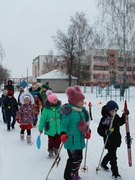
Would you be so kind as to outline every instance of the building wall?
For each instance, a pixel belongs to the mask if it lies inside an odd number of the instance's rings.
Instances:
[[[69,83],[68,83],[67,79],[60,80],[54,79],[43,79],[45,80],[41,79],[43,80],[37,80],[41,83],[44,83],[49,82],[49,85],[53,92],[58,93],[64,93],[67,87],[69,87]],[[77,85],[77,81],[78,80],[74,79],[73,78],[71,86]]]
[[[120,51],[113,50],[99,49],[90,49],[90,50],[86,52],[85,57],[82,62],[88,64],[89,68],[89,70],[86,70],[89,80],[86,81],[84,78],[84,82],[86,83],[90,83],[92,82],[96,83],[97,81],[97,79],[118,79],[122,78],[123,70],[123,63],[122,56]],[[135,84],[135,53],[133,52],[128,52],[130,58],[128,58],[127,69],[127,76],[130,82],[130,83]],[[32,70],[33,79],[43,74],[42,71],[43,65],[44,60],[50,56],[42,55],[41,57],[41,55],[39,56],[33,60],[33,72]],[[61,70],[61,68],[64,72],[64,69],[62,69],[64,64],[61,58],[61,61],[57,62],[57,68],[56,68],[56,64],[54,64],[55,67],[53,68],[58,69]],[[54,56],[54,58],[59,58],[58,56]],[[48,72],[50,71],[48,71],[44,73],[44,74]]]

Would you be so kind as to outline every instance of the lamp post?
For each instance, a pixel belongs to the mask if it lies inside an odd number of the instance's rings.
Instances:
[[[27,85],[28,83],[28,67],[27,69]]]

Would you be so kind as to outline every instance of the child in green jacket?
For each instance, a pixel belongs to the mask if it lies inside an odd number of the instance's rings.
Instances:
[[[47,101],[46,99],[43,110],[41,116],[39,124],[39,128],[38,128],[40,133],[42,133],[44,128],[44,134],[47,135],[48,135],[48,147],[49,157],[50,157],[54,158],[57,153],[61,142],[60,137],[60,115],[61,103],[58,99],[56,95],[50,90],[49,89],[46,93],[47,97]]]
[[[83,101],[85,98],[80,89],[79,86],[74,86],[76,87],[71,87],[67,88],[66,93],[68,97],[68,101],[69,103],[64,105],[62,108],[62,113],[61,132],[61,141],[64,142],[64,146],[67,150],[68,158],[64,174],[64,179],[67,180],[80,180],[81,178],[78,173],[82,160],[82,151],[85,147],[85,138],[88,139],[90,138],[89,119],[88,113],[84,107],[83,106],[84,102]]]

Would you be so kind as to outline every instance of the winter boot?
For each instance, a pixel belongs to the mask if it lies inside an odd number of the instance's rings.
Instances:
[[[58,148],[54,148],[54,151],[55,157],[58,153],[59,148],[58,150]]]
[[[31,135],[27,136],[27,144],[31,144],[29,145],[33,144],[31,140],[31,136],[29,136]]]
[[[24,141],[24,134],[20,134],[20,139],[23,143]]]
[[[81,180],[81,178],[78,173],[79,172],[76,172],[74,178],[73,176],[73,180]]]
[[[108,166],[103,164],[102,162],[101,164],[101,168],[105,170],[105,171],[109,171],[109,167]]]
[[[52,158],[56,157],[55,156],[54,151],[53,149],[50,149],[48,150],[49,154],[48,156]]]
[[[114,180],[118,180],[123,178],[118,174],[116,175],[112,175],[112,177]]]

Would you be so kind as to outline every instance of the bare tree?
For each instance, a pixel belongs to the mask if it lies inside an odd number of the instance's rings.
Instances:
[[[67,35],[65,34],[60,30],[57,31],[57,36],[53,37],[55,42],[55,44],[59,54],[60,54],[62,58],[63,56],[64,63],[66,68],[65,69],[66,73],[67,72],[69,76],[69,86],[71,86],[72,77],[73,69],[73,65],[75,58],[75,43],[74,34],[72,30],[68,30]]]
[[[6,67],[5,69],[1,63],[0,61],[0,86],[2,84],[5,78],[9,78],[10,76],[10,69],[9,71]],[[1,44],[0,45],[0,59],[2,62],[4,55],[4,50]]]
[[[67,67],[67,72],[69,75],[69,85],[71,85],[71,79],[72,81],[71,75],[72,75],[76,76],[79,80],[80,81],[87,77],[87,75],[89,79],[88,71],[86,74],[86,68],[87,64],[85,56],[85,52],[96,44],[98,37],[99,36],[95,36],[95,32],[94,32],[92,27],[88,24],[88,20],[86,19],[85,14],[81,12],[82,13],[77,13],[76,12],[75,17],[71,17],[70,21],[71,23],[68,28],[67,33],[67,34],[64,33],[60,30],[57,31],[57,36],[53,37],[59,54],[63,57],[64,57],[65,63],[65,67]]]
[[[1,85],[4,81],[4,79],[6,79],[10,77],[10,69],[9,71],[6,67],[5,69],[0,63],[0,83]]]
[[[106,45],[107,48],[110,48],[119,50],[122,54],[121,56],[122,56],[124,60],[123,67],[124,67],[123,72],[123,88],[125,85],[126,73],[128,60],[131,55],[131,53],[127,53],[134,50],[135,44],[135,1],[133,0],[101,0],[103,1],[98,1],[98,6],[101,14],[100,15],[101,18],[99,20],[100,24],[102,24],[102,27],[105,35]],[[124,90],[123,93],[122,95],[124,95]]]
[[[53,59],[54,54],[53,56],[53,51],[50,50],[47,56],[44,57],[45,59],[43,63],[42,72],[42,74],[44,74],[48,72],[53,70],[53,65],[54,57]]]
[[[4,52],[4,50],[1,44],[0,45],[0,60],[3,60]]]

